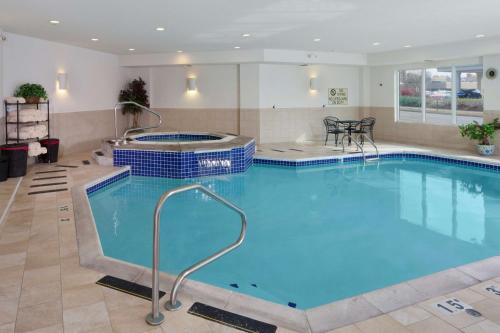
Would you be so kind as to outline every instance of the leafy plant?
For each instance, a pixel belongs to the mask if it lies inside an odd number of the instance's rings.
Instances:
[[[128,101],[132,101],[147,107],[149,107],[149,98],[147,92],[145,88],[146,82],[140,77],[137,79],[135,79],[128,83],[126,89],[120,91],[119,98],[120,102]],[[122,112],[124,114],[133,114],[133,122],[132,127],[134,128],[138,127],[139,119],[142,109],[134,105],[123,105]]]
[[[17,88],[14,94],[15,97],[22,97],[28,100],[28,99],[32,98],[36,98],[41,99],[39,98],[47,99],[47,93],[43,86],[39,84],[37,84],[25,83]]]
[[[467,137],[472,140],[477,140],[480,145],[490,145],[495,136],[495,131],[500,128],[500,124],[498,118],[494,118],[493,122],[482,125],[475,121],[469,124],[459,126],[459,130],[462,137]]]

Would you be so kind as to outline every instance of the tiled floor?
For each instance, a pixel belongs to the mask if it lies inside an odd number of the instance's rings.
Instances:
[[[236,330],[195,317],[186,313],[190,305],[187,301],[182,311],[171,313],[164,311],[167,321],[160,327],[150,327],[144,321],[144,317],[150,310],[150,302],[94,284],[103,274],[81,267],[79,263],[71,195],[69,191],[32,195],[28,195],[36,172],[55,168],[47,165],[36,165],[29,170],[21,185],[5,221],[0,227],[0,333],[15,332],[49,333],[66,332],[130,332],[134,333],[149,332],[236,332]],[[500,296],[485,288],[495,285],[500,287],[500,279],[496,279],[439,297],[333,331],[340,333],[436,332],[440,333],[453,332],[500,332]],[[66,168],[67,187],[87,182],[109,172],[112,168],[93,165],[84,166],[80,160],[89,158],[89,154],[73,156],[59,163],[80,166],[77,168]],[[481,313],[482,317],[474,317],[462,310],[452,314],[437,307],[436,303],[455,297],[463,304],[467,304]],[[278,333],[292,332],[279,328]],[[65,186],[53,186],[53,188],[66,188]]]

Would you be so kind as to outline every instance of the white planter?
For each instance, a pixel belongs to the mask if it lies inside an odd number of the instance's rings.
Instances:
[[[477,148],[477,149],[480,155],[487,156],[492,156],[495,150],[495,145],[479,145],[478,143]]]

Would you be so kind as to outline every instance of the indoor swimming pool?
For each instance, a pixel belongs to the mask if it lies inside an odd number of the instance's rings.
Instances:
[[[151,268],[153,210],[159,197],[168,189],[192,183],[200,183],[241,207],[248,216],[247,238],[240,248],[194,274],[189,278],[299,309],[311,308],[496,255],[500,252],[500,244],[497,238],[500,231],[500,173],[496,171],[430,160],[393,158],[365,165],[359,162],[300,168],[255,164],[244,173],[187,179],[130,176],[88,196],[105,256]],[[162,211],[160,267],[162,271],[175,274],[232,242],[239,236],[239,215],[220,206],[201,193],[187,192],[169,200]]]

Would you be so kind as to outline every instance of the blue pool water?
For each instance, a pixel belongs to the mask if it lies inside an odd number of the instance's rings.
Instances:
[[[254,165],[246,173],[186,180],[144,177],[132,177],[92,194],[90,200],[104,252],[108,256],[150,267],[153,211],[158,198],[165,190],[192,182],[198,182],[229,199],[244,209],[248,217],[248,231],[246,240],[240,248],[194,274],[190,278],[283,304],[295,303],[297,308],[306,309],[496,255],[500,252],[500,173],[424,160],[388,160],[366,166],[356,163],[324,167],[292,168]],[[176,273],[235,240],[239,232],[239,217],[233,212],[225,209],[200,193],[191,192],[182,194],[169,200],[162,213],[161,238],[161,271]]]

